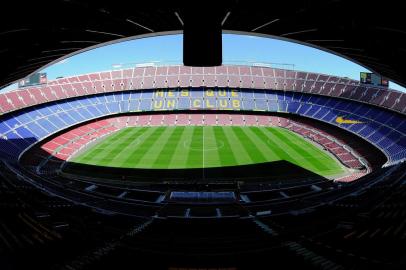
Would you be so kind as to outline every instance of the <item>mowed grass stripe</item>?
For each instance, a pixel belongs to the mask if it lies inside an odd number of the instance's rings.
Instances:
[[[296,142],[300,144],[304,149],[312,149],[313,152],[317,152],[313,154],[317,156],[325,156],[330,159],[333,160],[335,160],[330,156],[325,154],[329,151],[324,151],[321,149],[315,146],[311,141],[304,139],[294,132],[291,132],[293,131],[283,129],[284,133],[285,136],[290,137],[292,142]]]
[[[122,155],[126,155],[126,151],[137,145],[139,141],[148,130],[148,128],[146,127],[138,127],[134,129],[132,133],[127,133],[121,137],[117,138],[117,142],[112,140],[111,139],[109,143],[110,143],[109,147],[115,150],[108,152],[105,156],[105,158],[113,159]]]
[[[121,134],[126,134],[134,131],[131,129],[123,129],[121,130],[116,132],[106,137],[101,141],[91,147],[90,149],[83,153],[73,159],[76,162],[82,162],[91,161],[93,157],[99,155],[97,154],[101,153],[104,148],[108,145],[110,141],[115,139],[121,136]]]
[[[120,162],[127,157],[129,152],[132,152],[134,148],[139,144],[142,137],[146,134],[148,134],[148,128],[134,128],[133,133],[128,133],[123,136],[121,140],[117,141],[110,140],[111,147],[109,146],[112,150],[108,153],[102,157],[101,161],[103,165],[108,166],[116,167],[120,167]],[[96,159],[99,157],[95,157]]]
[[[266,162],[267,158],[257,146],[251,139],[248,135],[247,136],[243,130],[243,129],[248,127],[241,128],[243,127],[234,127],[232,130],[238,139],[242,142],[244,142],[242,145],[253,162],[258,163]]]
[[[184,128],[182,135],[181,135],[172,157],[168,161],[168,168],[186,168],[187,166],[187,160],[188,156],[189,148],[185,147],[185,142],[187,142],[192,136],[195,127],[187,126],[182,127]]]
[[[232,150],[232,146],[230,145],[229,141],[226,136],[223,128],[221,127],[215,126],[211,129],[213,130],[214,136],[217,142],[222,142],[224,143],[224,147],[218,150],[218,155],[220,160],[220,164],[223,166],[232,166],[238,164],[238,163]]]
[[[179,138],[180,139],[185,129],[185,127],[170,127],[173,131],[167,139],[164,145],[163,143],[165,142],[161,142],[163,145],[162,149],[160,151],[154,161],[153,160],[154,167],[163,168],[168,168],[171,158],[176,150],[177,147],[180,142]]]
[[[138,162],[137,166],[144,168],[155,168],[153,167],[162,168],[159,166],[155,166],[155,162],[157,158],[158,158],[160,153],[164,148],[165,147],[171,147],[169,143],[169,139],[176,128],[170,127],[166,127],[160,135],[156,140],[153,146],[154,147],[149,148],[148,150]]]
[[[184,153],[188,155],[186,164],[188,168],[202,168],[203,166],[203,150],[202,152],[203,146],[203,127],[201,126],[195,126],[191,137],[186,143],[188,149]]]
[[[275,152],[279,157],[280,160],[284,160],[292,163],[302,167],[303,165],[303,158],[296,153],[290,146],[290,143],[286,141],[281,140],[270,131],[277,128],[265,128],[259,130],[265,137],[260,137],[267,141],[269,145]],[[318,171],[309,163],[306,168],[308,169],[312,169],[312,171]]]
[[[101,165],[108,166],[115,163],[116,159],[129,148],[133,146],[133,145],[137,143],[137,139],[133,139],[136,135],[138,139],[148,128],[135,128],[130,130],[130,132],[124,132],[114,137],[108,138],[104,141],[102,145],[95,145],[99,149],[104,149],[104,151],[98,154],[91,157],[92,162],[97,162]]]
[[[234,127],[226,126],[224,127],[220,127],[224,133],[226,139],[229,143],[231,147],[230,148],[237,163],[239,165],[249,164],[254,163],[253,161],[246,150],[243,146],[243,142],[238,139],[240,138],[238,138],[233,130]]]
[[[278,136],[275,134],[275,130],[279,128],[266,128],[267,132],[269,135],[271,141],[280,146],[287,152],[289,156],[293,158],[294,159],[290,159],[286,160],[288,161],[306,169],[316,173],[320,173],[321,170],[318,168],[311,162],[306,158],[301,155],[301,153],[292,148],[292,143],[284,137]]]
[[[278,144],[273,141],[268,135],[269,135],[266,131],[266,130],[262,128],[257,128],[259,129],[253,129],[253,131],[262,141],[266,142],[273,151],[278,158],[280,160],[284,160],[289,161],[296,164],[298,163],[293,156],[289,155],[289,153],[283,148]]]
[[[341,173],[345,171],[343,167],[340,162],[337,162],[337,160],[321,149],[315,146],[309,141],[303,139],[294,144],[300,146],[306,149],[312,149],[312,158],[320,162],[328,168],[329,169],[325,170],[331,174],[336,174]],[[295,136],[301,138],[293,132],[289,130],[286,130],[285,133],[288,136]]]
[[[160,127],[156,128],[148,128],[141,140],[139,138],[139,143],[130,151],[126,154],[125,158],[122,159],[120,163],[118,159],[118,166],[123,167],[132,168],[137,167],[139,161],[155,143],[156,141],[162,133],[166,128],[164,127]]]
[[[246,135],[248,137],[251,139],[252,143],[254,143],[257,149],[262,153],[265,158],[264,162],[265,161],[274,160],[279,160],[281,159],[273,150],[267,142],[268,141],[264,141],[254,132],[252,131],[257,130],[258,130],[258,127],[248,127],[246,128],[242,128],[242,130]]]
[[[318,152],[314,151],[315,147],[314,147],[310,150],[311,149],[306,150],[302,149],[300,144],[292,141],[291,143],[289,143],[290,147],[300,156],[304,157],[305,160],[313,165],[317,170],[322,171],[328,171],[329,167],[322,163],[320,160],[325,160],[326,156],[327,155],[315,156],[313,155]],[[295,134],[293,138],[292,135],[288,135],[285,131],[277,129],[273,129],[273,134],[283,141],[288,142],[292,139],[297,139],[297,137]],[[302,140],[301,144],[303,144],[304,140]]]
[[[291,133],[287,130],[281,129],[273,129],[273,134],[279,138],[283,141],[289,142],[292,149],[297,153],[300,158],[300,163],[297,165],[307,168],[312,171],[326,176],[339,173],[344,171],[337,164],[337,162],[325,153],[324,153],[315,146],[314,146],[305,140],[300,138],[297,134]],[[296,141],[299,139],[301,141]]]
[[[204,138],[204,147],[205,149],[203,158],[204,160],[204,166],[205,168],[210,167],[218,167],[222,165],[222,164],[219,152],[223,151],[224,149],[224,145],[222,141],[217,140],[212,126],[206,126],[208,127],[203,127],[204,133],[203,140]]]

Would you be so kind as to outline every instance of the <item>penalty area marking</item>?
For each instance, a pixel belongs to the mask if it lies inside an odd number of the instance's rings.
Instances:
[[[307,159],[311,157],[317,158],[321,157],[325,157],[325,155],[323,154],[315,155],[308,155],[310,154],[303,155],[303,154],[294,159]],[[272,146],[272,144],[276,144],[277,143],[269,139],[267,139],[267,144],[270,146]],[[327,150],[319,149],[323,151],[323,153],[326,152],[325,154],[330,153]],[[309,146],[305,146],[301,148],[303,149],[304,148],[311,149],[311,147]],[[300,140],[296,140],[296,141],[301,142]],[[286,153],[288,153],[285,150],[283,151]],[[295,151],[294,149],[291,150]]]
[[[142,137],[144,137],[147,135],[144,133],[142,134],[136,138],[129,144],[128,145],[128,146],[132,145],[130,146],[136,146],[145,141],[146,140]]]

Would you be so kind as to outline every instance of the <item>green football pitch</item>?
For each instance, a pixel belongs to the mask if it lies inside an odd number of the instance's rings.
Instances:
[[[194,168],[211,168],[216,167],[245,165],[284,160],[323,176],[330,176],[342,174],[346,171],[341,164],[324,151],[292,132],[281,128],[273,127],[206,126],[180,126],[174,127],[167,126],[163,127],[128,127],[114,133],[96,143],[91,145],[74,156],[70,161],[75,163],[122,168],[165,169]]]

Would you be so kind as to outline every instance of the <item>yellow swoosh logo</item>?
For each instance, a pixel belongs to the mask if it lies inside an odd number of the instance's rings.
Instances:
[[[355,120],[345,119],[343,117],[339,116],[340,117],[337,117],[335,121],[340,124],[359,124],[363,123],[363,122]]]

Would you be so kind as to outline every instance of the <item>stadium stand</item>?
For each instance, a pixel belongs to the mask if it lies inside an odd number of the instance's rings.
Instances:
[[[360,85],[358,81],[320,74],[283,70],[261,67],[227,66],[215,68],[214,84],[206,84],[205,80],[200,79],[202,75],[207,76],[213,81],[213,75],[208,74],[204,71],[210,72],[210,68],[205,68],[199,73],[193,73],[196,69],[189,70],[187,76],[182,75],[184,67],[170,67],[172,74],[156,73],[156,70],[164,67],[149,67],[118,71],[115,73],[116,79],[111,81],[110,71],[59,79],[50,82],[45,86],[27,88],[0,94],[0,112],[5,113],[28,106],[70,97],[101,93],[140,89],[147,89],[163,87],[158,85],[158,81],[167,81],[166,88],[189,87],[232,87],[268,89],[316,94],[326,96],[345,98],[383,107],[400,112],[406,112],[406,98],[403,93],[383,88]],[[242,83],[233,83],[237,81]]]
[[[31,144],[29,141],[38,141],[54,133],[62,130],[70,126],[108,115],[138,111],[153,111],[157,101],[164,102],[165,98],[158,97],[159,92],[144,90],[131,92],[130,94],[124,92],[96,95],[66,99],[28,108],[2,116],[3,120],[0,127],[2,149],[7,151],[3,155],[17,157]],[[276,111],[268,110],[270,112],[282,112],[295,114],[329,123],[351,132],[368,141],[383,151],[388,158],[388,165],[406,158],[406,153],[404,146],[406,142],[406,127],[405,122],[399,114],[361,103],[300,93],[288,98],[283,92],[270,90],[265,101],[272,108]],[[255,95],[256,90],[231,90],[226,93],[231,97],[228,101],[220,97],[211,99],[199,98],[208,93],[205,90],[190,89],[190,98],[179,98],[179,103],[174,102],[174,109],[182,109],[180,99],[188,99],[189,109],[211,109],[215,103],[218,109],[237,109],[248,111],[256,110],[255,103],[256,99],[248,99],[247,95]],[[162,116],[154,115],[152,116],[139,116],[138,125],[161,125]],[[132,101],[125,98],[138,98],[139,108],[129,108]],[[198,124],[203,120],[191,115],[190,124]],[[217,118],[218,125],[227,124],[230,119]],[[253,116],[243,120],[249,123],[256,123],[257,119]],[[339,122],[338,118],[344,118],[354,122]],[[18,146],[12,140],[21,140]],[[181,96],[183,90],[176,92]],[[345,158],[351,160],[349,156]]]
[[[0,220],[0,254],[18,254],[27,259],[19,260],[10,255],[1,265],[15,264],[21,269],[97,269],[117,267],[116,263],[148,265],[156,269],[252,269],[271,261],[286,268],[317,269],[347,269],[356,265],[358,269],[393,269],[404,264],[405,230],[404,214],[406,139],[406,99],[403,93],[382,88],[365,86],[354,80],[321,74],[261,67],[227,66],[208,68],[171,66],[136,68],[80,75],[51,81],[46,85],[21,89],[0,94],[0,208],[3,214]],[[328,151],[344,164],[351,172],[331,180],[313,176],[281,179],[280,175],[247,183],[243,181],[207,183],[177,181],[151,182],[138,171],[141,181],[136,183],[126,176],[116,180],[107,170],[105,179],[61,172],[61,167],[73,155],[108,135],[126,127],[161,126],[275,126],[290,130]],[[388,244],[380,246],[370,244],[377,241]],[[233,265],[223,264],[232,258]]]

